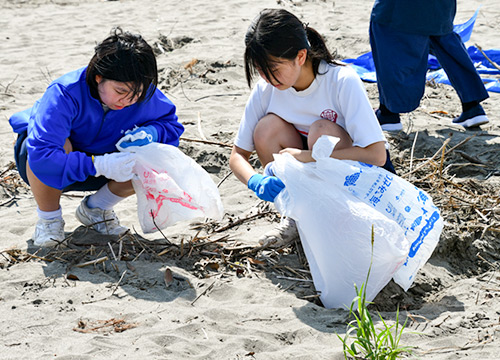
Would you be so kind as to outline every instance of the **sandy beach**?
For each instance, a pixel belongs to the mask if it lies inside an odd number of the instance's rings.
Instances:
[[[0,359],[344,359],[342,345],[336,334],[344,336],[349,318],[347,309],[325,309],[319,302],[300,243],[277,250],[258,248],[257,238],[279,222],[279,214],[273,206],[260,200],[231,174],[228,163],[231,148],[250,89],[246,83],[243,64],[244,34],[252,19],[265,7],[285,7],[322,34],[339,59],[355,58],[369,51],[368,27],[373,0],[227,0],[179,2],[126,0],[0,0],[0,46]],[[186,129],[179,148],[201,165],[218,185],[225,213],[221,221],[184,221],[154,234],[142,234],[134,195],[115,207],[121,222],[132,230],[122,238],[100,235],[81,226],[73,214],[84,193],[67,193],[61,202],[69,245],[47,250],[34,247],[31,237],[37,219],[36,204],[30,191],[16,173],[13,152],[15,136],[7,120],[13,113],[30,107],[44,92],[50,82],[63,74],[88,64],[95,46],[115,25],[142,34],[158,55],[159,88],[176,104],[178,117]],[[500,94],[490,92],[490,98],[482,103],[491,121],[479,129],[465,130],[450,123],[461,111],[460,102],[452,86],[430,83],[418,109],[403,116],[403,132],[386,134],[397,173],[429,193],[441,211],[445,224],[438,247],[406,293],[392,281],[380,292],[369,309],[393,323],[399,306],[401,324],[407,318],[407,329],[400,343],[414,347],[412,359],[499,359],[500,343]],[[476,44],[485,49],[500,48],[500,2],[491,0],[459,0],[455,23],[463,23],[482,5],[468,46]],[[364,83],[374,109],[378,104],[377,85]]]

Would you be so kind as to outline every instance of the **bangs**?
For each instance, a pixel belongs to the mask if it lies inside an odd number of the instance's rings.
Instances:
[[[149,97],[150,99],[151,85],[156,86],[157,77],[155,75],[157,70],[154,62],[149,64],[146,66],[128,51],[120,50],[117,53],[102,59],[102,76],[109,79],[125,83],[129,83],[132,98],[138,97],[138,102],[140,102]]]
[[[263,74],[266,79],[272,79],[279,83],[280,83],[273,73],[274,64],[279,63],[279,61],[271,59],[271,55],[263,48],[252,42],[246,48],[244,62],[245,60],[245,70],[247,82],[250,88],[252,81],[255,76],[260,76],[259,71]]]
[[[128,98],[131,99],[137,98],[138,103],[139,102],[143,101],[147,96],[147,94],[149,90],[144,91],[145,87],[146,86],[147,86],[151,87],[150,82],[146,81],[140,81],[136,82],[128,81],[129,82],[125,82],[130,93],[130,94]],[[118,81],[120,80],[116,80],[114,81]]]

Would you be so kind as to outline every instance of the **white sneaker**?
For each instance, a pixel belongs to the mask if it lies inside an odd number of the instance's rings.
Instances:
[[[83,224],[102,234],[111,235],[120,235],[127,231],[128,228],[120,225],[118,218],[113,210],[105,210],[98,208],[89,208],[87,205],[88,195],[82,201],[76,211],[76,218]]]
[[[33,233],[32,239],[35,246],[46,247],[51,247],[55,246],[59,244],[65,239],[64,229],[65,221],[61,218],[56,218],[51,220],[39,219],[36,225],[34,235]]]
[[[299,236],[296,224],[294,220],[288,217],[283,217],[279,225],[262,236],[259,240],[259,244],[265,247],[280,248],[285,246],[293,242],[299,238]]]
[[[480,104],[479,104],[464,112],[462,112],[460,116],[452,120],[452,124],[460,125],[466,128],[470,128],[479,126],[487,123],[490,121],[486,115],[484,110]]]

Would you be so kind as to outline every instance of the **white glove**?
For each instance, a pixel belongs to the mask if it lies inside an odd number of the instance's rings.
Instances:
[[[136,154],[125,152],[119,152],[115,153],[106,154],[94,157],[94,164],[96,171],[96,177],[101,176],[120,182],[125,182],[132,179],[134,175],[133,170],[136,160]]]

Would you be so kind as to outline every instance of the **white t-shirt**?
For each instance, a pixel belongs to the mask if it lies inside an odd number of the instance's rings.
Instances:
[[[297,91],[292,87],[285,90],[279,90],[260,79],[252,91],[244,112],[235,141],[235,145],[250,152],[255,149],[253,138],[255,128],[259,120],[269,113],[274,113],[293,125],[302,134],[307,136],[310,126],[319,119],[328,119],[336,123],[347,131],[353,141],[353,146],[364,147],[380,141],[386,141],[384,135],[369,101],[364,87],[359,77],[351,67],[331,65],[323,61],[319,65],[318,74],[309,87],[302,91]]]

